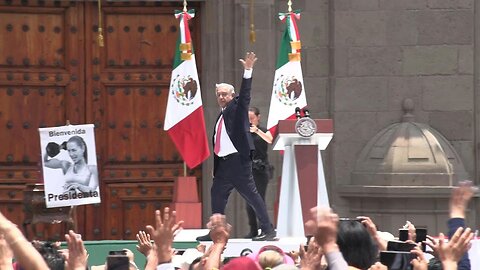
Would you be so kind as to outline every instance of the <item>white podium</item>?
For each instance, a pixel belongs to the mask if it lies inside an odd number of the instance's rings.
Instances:
[[[325,179],[322,159],[320,151],[325,149],[330,142],[333,136],[333,123],[332,119],[314,119],[317,126],[317,132],[310,137],[303,137],[297,134],[295,127],[297,120],[280,120],[278,126],[278,135],[275,141],[273,150],[284,150],[284,156],[279,200],[277,224],[277,237],[301,238],[305,237],[304,223],[310,218],[310,214],[309,210],[313,207],[321,205],[329,206],[329,202]]]

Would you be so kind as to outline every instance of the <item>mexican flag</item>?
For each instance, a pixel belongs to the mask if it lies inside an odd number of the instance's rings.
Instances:
[[[287,13],[280,13],[279,18],[287,24],[281,42],[280,49],[277,61],[269,112],[267,126],[272,135],[276,135],[276,131],[279,120],[291,119],[295,119],[295,108],[299,107],[301,109],[307,106],[305,90],[301,65],[301,45],[299,33],[296,21],[300,19],[300,15],[299,11],[294,11]]]
[[[190,168],[194,168],[203,162],[210,154],[207,138],[201,94],[195,59],[190,33],[188,26],[188,20],[194,17],[194,10],[176,12],[175,16],[180,19],[180,34],[176,48],[167,104],[164,127],[171,138],[186,164]]]

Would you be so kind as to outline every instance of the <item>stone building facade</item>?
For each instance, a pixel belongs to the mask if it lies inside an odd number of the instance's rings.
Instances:
[[[335,128],[334,140],[323,154],[326,177],[332,205],[341,216],[351,217],[360,214],[370,214],[382,229],[394,232],[407,219],[432,231],[445,231],[445,220],[447,216],[449,187],[441,192],[434,188],[410,197],[406,190],[399,200],[391,202],[390,211],[376,211],[385,205],[385,199],[358,200],[341,188],[356,182],[354,171],[362,150],[375,135],[388,126],[400,122],[404,113],[401,103],[409,97],[415,105],[414,113],[417,122],[437,131],[449,142],[463,164],[466,172],[462,177],[469,177],[477,183],[480,161],[477,146],[480,135],[478,128],[479,118],[478,72],[480,45],[480,5],[473,0],[293,0],[293,8],[302,10],[299,26],[302,45],[302,65],[309,109],[314,118],[333,118]],[[257,41],[251,45],[249,41],[249,0],[210,0],[202,2],[202,81],[207,127],[212,127],[218,110],[214,94],[214,84],[222,81],[239,84],[242,73],[238,60],[247,51],[255,51],[260,59],[255,69],[251,104],[260,108],[266,125],[278,47],[284,26],[276,14],[287,10],[287,1],[254,0],[254,16]],[[243,199],[235,195],[230,198],[227,215],[237,228],[234,234],[241,235],[247,231]],[[204,221],[210,213],[210,195],[212,159],[203,165],[203,183]],[[273,218],[278,181],[274,179],[269,186],[267,205]],[[282,160],[280,153],[271,152],[271,160],[276,168],[275,177],[279,176]],[[480,205],[476,200],[469,215],[469,223],[474,227],[480,222],[474,210]],[[208,128],[209,136],[214,131]]]

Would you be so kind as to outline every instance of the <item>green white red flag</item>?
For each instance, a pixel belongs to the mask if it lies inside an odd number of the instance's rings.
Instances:
[[[200,87],[191,37],[187,21],[194,17],[194,10],[188,11],[176,12],[175,17],[180,19],[180,35],[177,41],[169,92],[165,117],[164,130],[166,130],[186,164],[190,168],[196,167],[209,157],[210,153],[207,139],[202,101]]]
[[[271,133],[275,135],[279,120],[291,119],[295,119],[295,107],[303,108],[307,106],[306,96],[305,91],[301,66],[301,45],[297,22],[300,18],[300,13],[296,11],[285,13],[280,13],[279,18],[287,24],[281,42],[280,49],[277,61],[269,112],[267,126]]]

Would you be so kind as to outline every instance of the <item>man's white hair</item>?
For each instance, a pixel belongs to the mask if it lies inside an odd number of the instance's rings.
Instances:
[[[217,91],[218,88],[225,88],[229,90],[231,94],[234,94],[235,93],[234,86],[230,84],[226,83],[219,83],[215,85],[216,87],[215,91]]]

